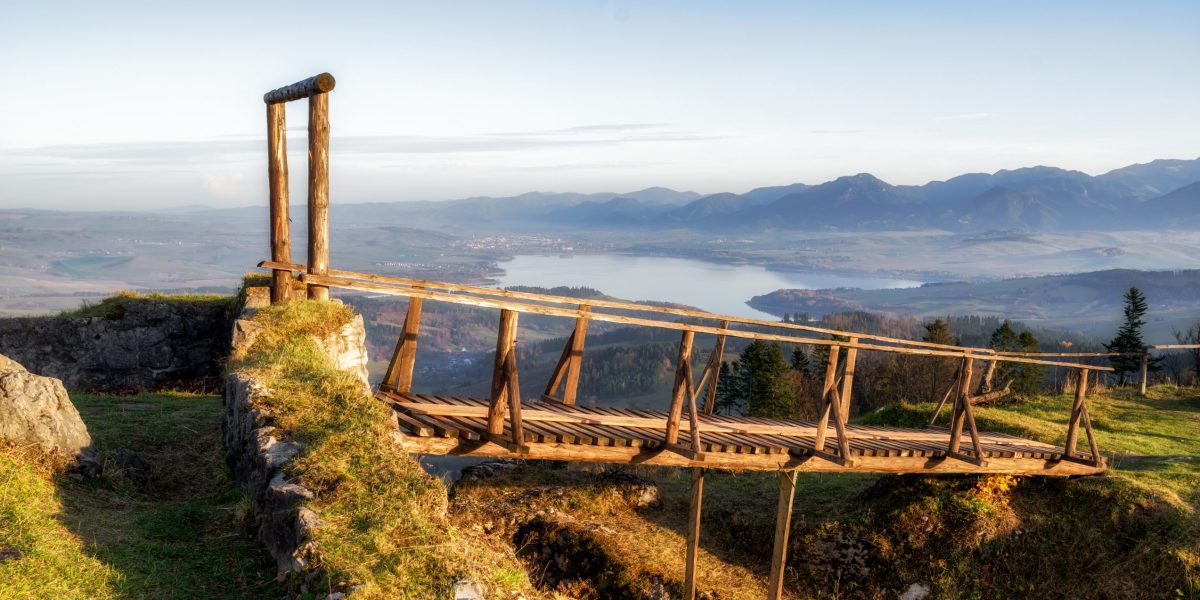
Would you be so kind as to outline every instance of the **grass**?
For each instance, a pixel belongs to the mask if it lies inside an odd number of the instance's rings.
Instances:
[[[220,448],[221,398],[183,394],[147,394],[130,396],[73,395],[72,399],[84,420],[105,464],[105,474],[99,481],[75,484],[53,469],[9,456],[0,459],[0,513],[22,537],[14,543],[0,530],[0,546],[11,545],[28,557],[0,564],[0,598],[123,598],[178,599],[202,597],[239,598],[280,597],[284,589],[273,581],[273,565],[243,527],[244,501],[227,475]],[[145,461],[146,469],[122,469],[132,454]]]
[[[94,303],[85,302],[82,307],[72,310],[61,312],[58,316],[68,318],[101,318],[115,320],[123,318],[127,305],[133,302],[164,301],[181,304],[218,307],[232,309],[236,297],[227,295],[209,294],[166,294],[156,293],[144,294],[132,291],[122,291]]]
[[[324,522],[313,535],[320,549],[321,579],[309,587],[321,590],[357,588],[356,598],[445,598],[457,578],[470,577],[495,593],[535,593],[514,557],[470,532],[457,530],[445,518],[446,491],[438,480],[428,475],[392,441],[389,409],[372,398],[353,377],[334,368],[328,358],[318,350],[313,337],[327,335],[351,320],[351,310],[337,303],[298,301],[259,310],[253,318],[263,327],[253,345],[231,358],[230,370],[251,373],[273,391],[263,401],[274,422],[287,438],[304,443],[303,452],[288,466],[289,477],[315,493],[307,503]]]

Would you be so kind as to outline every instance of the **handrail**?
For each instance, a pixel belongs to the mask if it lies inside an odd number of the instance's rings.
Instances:
[[[566,308],[467,295],[433,291],[427,288],[448,285],[441,282],[423,282],[421,288],[354,280],[346,277],[326,276],[302,273],[299,278],[304,283],[447,302],[451,303],[561,317],[586,318],[591,320],[668,329],[767,341],[825,346],[833,346],[904,354],[977,359],[1073,368],[1084,368],[1101,371],[1112,371],[1111,367],[1041,360],[1022,357],[998,356],[971,348],[962,348],[957,351],[893,346],[755,332],[671,321],[667,321]],[[585,302],[594,307],[596,301],[589,299]],[[268,268],[279,268],[273,265],[264,264]],[[582,299],[574,299],[577,304]]]
[[[983,355],[1004,354],[990,349],[912,340],[790,323],[763,320],[695,310],[647,305],[628,302],[525,292],[420,279],[372,274],[331,268],[328,275],[380,283],[402,285],[515,299],[531,300],[556,304],[576,305],[584,302],[591,306],[665,314],[686,317],[741,323],[749,325],[798,330],[829,335],[870,339],[880,342],[915,347],[963,351],[969,351]],[[302,273],[306,271],[305,265],[270,261],[262,261],[257,265],[262,268],[282,269]]]

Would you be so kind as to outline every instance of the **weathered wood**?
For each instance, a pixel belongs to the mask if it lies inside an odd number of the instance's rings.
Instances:
[[[539,304],[532,304],[446,293],[414,288],[401,288],[348,279],[343,277],[302,274],[301,281],[308,283],[399,296],[418,297],[457,304],[490,308],[497,308],[543,315],[577,318],[582,316],[597,321],[636,325],[749,339],[797,344],[852,347],[862,350],[878,351],[927,356],[989,358],[971,353],[973,349],[962,351],[949,351],[858,343],[852,344],[842,341],[804,338],[792,336],[728,329],[682,322],[658,320],[595,312],[586,313],[579,310]],[[1084,367],[1098,371],[1112,371],[1112,367],[1102,367],[1072,363],[1065,363],[1017,357],[1005,357],[996,359],[1006,362],[1047,365],[1061,367]],[[261,265],[273,269],[275,264],[264,261]]]
[[[690,361],[683,363],[688,407],[689,407],[689,421],[690,427],[691,447],[697,451],[703,451],[701,443],[700,432],[699,427],[700,423],[696,403],[696,390],[693,384],[693,372]]]
[[[1006,383],[1004,387],[998,390],[994,390],[971,397],[970,402],[972,406],[976,406],[990,403],[1003,398],[1010,394],[1012,382],[1011,380]]]
[[[768,585],[768,599],[773,600],[780,600],[783,596],[783,590],[786,567],[787,548],[790,531],[790,523],[794,500],[797,474],[796,470],[780,471],[779,476],[780,489],[777,506],[773,544],[773,548]]]
[[[835,345],[829,348],[828,361],[822,391],[822,411],[818,419],[817,432],[814,443],[814,449],[819,452],[824,450],[827,427],[832,408],[831,403],[831,393],[835,386],[835,381],[838,364],[839,346]]]
[[[693,468],[689,509],[685,574],[683,600],[693,600],[696,596],[696,579],[697,571],[696,567],[699,545],[704,479],[704,468]]]
[[[524,433],[518,371],[515,342],[506,354],[505,364],[507,391],[507,398],[510,414],[510,426],[513,443],[521,447],[524,443]]]
[[[684,330],[681,339],[676,368],[676,372],[671,401],[667,422],[665,436],[665,441],[669,444],[677,444],[679,427],[684,398],[689,384],[685,381],[686,373],[685,363],[690,362],[694,337],[694,333],[689,330]]]
[[[962,430],[966,419],[966,411],[964,407],[968,405],[967,401],[972,377],[972,360],[968,358],[963,358],[960,368],[959,387],[956,391],[955,403],[951,423],[951,434],[948,449],[950,453],[959,453]]]
[[[994,360],[988,360],[986,368],[976,394],[981,396],[989,393],[992,391],[993,383],[997,362]]]
[[[544,391],[543,396],[553,398],[562,401],[555,397],[555,393],[565,377],[566,371],[568,367],[571,355],[575,333],[573,332],[568,338]]]
[[[328,273],[329,241],[328,208],[329,204],[329,138],[328,93],[316,93],[309,96],[309,112],[308,135],[309,148],[308,159],[308,274],[322,276]],[[308,286],[308,298],[315,300],[327,300],[329,296],[329,287],[319,284]]]
[[[715,407],[715,402],[718,389],[720,370],[722,364],[726,335],[718,335],[716,339],[707,369],[711,376],[706,388],[701,384],[701,389],[706,389],[706,397],[703,411],[707,414],[713,414]],[[722,320],[719,324],[719,328],[724,329],[728,329],[730,325],[730,320]]]
[[[281,103],[302,99],[317,94],[327,93],[333,90],[336,82],[332,75],[326,72],[292,84],[278,88],[264,94],[263,101],[268,104]]]
[[[419,328],[422,311],[423,298],[410,298],[401,333],[399,337],[391,360],[383,380],[383,387],[399,392],[407,392],[411,390],[418,342]]]
[[[841,396],[842,404],[841,415],[844,423],[849,417],[851,409],[853,382],[855,371],[857,353],[857,349],[851,346],[847,350],[844,363],[843,371]],[[849,342],[856,343],[860,340],[856,337],[850,337]]]
[[[1147,395],[1149,353],[1148,350],[1144,350],[1141,355],[1140,360],[1140,387],[1139,391],[1141,396],[1144,397]]]
[[[515,346],[519,313],[507,310],[502,310],[500,316],[489,405],[488,422],[488,433],[496,436],[503,432],[503,418],[506,407],[508,392],[508,379],[506,371],[506,364],[508,353],[514,350]]]
[[[1064,446],[1064,457],[1070,457],[1074,455],[1077,441],[1078,427],[1083,414],[1085,400],[1089,374],[1088,369],[1080,369],[1075,391],[1074,400],[1069,420],[1067,434]]]
[[[286,112],[283,104],[267,104],[268,171],[270,234],[271,257],[273,261],[287,263],[291,262],[289,209],[288,172],[286,149]],[[290,270],[276,268],[272,273],[271,300],[273,304],[289,302],[291,296],[293,276]]]
[[[575,328],[571,338],[569,364],[562,399],[563,403],[569,406],[575,404],[581,372],[581,363],[584,350],[589,319],[579,316],[576,320]],[[583,312],[590,312],[590,306],[582,305],[578,308]]]
[[[941,411],[951,395],[956,393],[959,387],[959,383],[961,380],[961,368],[955,378],[947,388],[947,389],[941,400],[936,407],[927,426],[928,427],[933,427]]]

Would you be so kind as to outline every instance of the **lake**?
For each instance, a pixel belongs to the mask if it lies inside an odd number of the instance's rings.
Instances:
[[[550,287],[560,286],[591,287],[611,296],[629,300],[651,300],[675,302],[695,306],[708,311],[736,316],[775,320],[775,317],[749,307],[746,303],[751,297],[784,288],[803,289],[820,289],[846,287],[881,289],[920,286],[918,281],[769,270],[758,265],[728,265],[683,258],[612,255],[586,255],[566,256],[522,255],[500,264],[506,273],[497,279],[502,287],[520,285]]]

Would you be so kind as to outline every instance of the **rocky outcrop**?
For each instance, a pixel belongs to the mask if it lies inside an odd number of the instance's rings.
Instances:
[[[231,314],[227,306],[219,303],[189,302],[180,300],[131,298],[119,304],[119,309],[101,317],[29,317],[0,319],[0,354],[6,354],[36,373],[58,378],[68,389],[122,391],[170,388],[217,388],[221,383],[221,360],[228,355]]]
[[[89,433],[78,412],[72,403],[61,381],[31,373],[13,360],[0,355],[0,441],[21,446],[35,446],[48,453],[54,453],[75,459],[71,472],[86,475],[98,474],[99,466]]]

